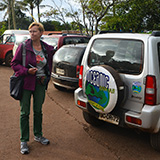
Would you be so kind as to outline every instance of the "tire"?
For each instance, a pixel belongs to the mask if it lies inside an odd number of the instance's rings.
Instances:
[[[160,132],[153,134],[150,135],[150,143],[153,148],[158,151],[160,151]]]
[[[98,119],[87,112],[83,111],[83,117],[86,122],[93,126],[97,126],[95,127],[101,126],[106,122],[103,121]]]
[[[12,52],[9,52],[6,56],[5,60],[5,64],[6,66],[10,66],[11,61],[13,57]]]
[[[124,100],[124,84],[119,75],[112,67],[105,65],[101,66],[95,66],[90,68],[87,73],[86,77],[85,88],[85,92],[87,96],[88,101],[94,110],[99,113],[109,113]]]

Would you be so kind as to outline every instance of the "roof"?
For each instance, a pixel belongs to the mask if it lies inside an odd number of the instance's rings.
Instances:
[[[149,36],[152,36],[150,34],[146,34],[136,33],[108,33],[104,34],[98,34],[93,36],[93,38],[113,38],[124,39],[128,39],[143,40],[147,40]]]
[[[82,35],[74,34],[62,34],[60,35],[48,35],[48,37],[88,37],[86,35]]]
[[[58,34],[62,34],[62,31],[44,31],[43,35]]]
[[[2,34],[29,34],[29,31],[27,30],[7,30]]]

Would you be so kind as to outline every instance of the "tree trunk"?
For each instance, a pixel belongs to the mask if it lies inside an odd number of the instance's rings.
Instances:
[[[95,34],[99,33],[98,32],[98,21],[96,19],[95,30]]]
[[[31,10],[32,21],[35,21],[33,15],[33,7]]]
[[[88,35],[89,35],[88,29],[85,19],[84,9],[83,11],[83,21],[85,28],[87,36]]]
[[[37,0],[37,6],[38,16],[38,20],[40,23],[40,13],[39,4],[39,0]]]
[[[11,17],[10,12],[10,4],[7,9],[8,11],[8,29],[10,29],[10,15]]]
[[[15,0],[11,0],[11,9],[12,15],[13,25],[14,29],[16,29],[16,25],[15,16],[14,6]]]

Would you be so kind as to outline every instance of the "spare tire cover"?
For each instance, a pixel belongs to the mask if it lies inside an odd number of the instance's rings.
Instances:
[[[85,92],[87,96],[88,101],[90,104],[95,110],[96,111],[100,113],[108,113],[112,111],[115,107],[117,103],[119,98],[118,99],[119,90],[123,90],[124,88],[123,83],[118,73],[112,68],[108,66],[93,66],[95,67],[91,67],[87,72],[86,77],[85,88]]]

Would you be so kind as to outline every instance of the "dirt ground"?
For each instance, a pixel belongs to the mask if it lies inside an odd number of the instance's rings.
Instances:
[[[105,159],[111,160],[118,159],[115,155],[106,148],[97,143],[94,139],[90,138],[88,134],[84,131],[79,123],[75,121],[73,117],[68,115],[61,107],[59,107],[57,103],[52,100],[46,94],[46,98],[43,111],[44,116],[43,117],[43,130],[44,136],[50,140],[50,145],[44,146],[38,143],[33,140],[33,113],[31,108],[30,121],[30,138],[29,145],[30,153],[27,155],[22,155],[20,152],[20,142],[19,117],[20,111],[19,102],[10,97],[9,92],[9,78],[13,72],[10,67],[0,66],[0,159],[3,160],[30,160],[30,159],[34,160],[38,159],[39,160],[52,160],[50,159],[59,160],[98,160],[96,159],[107,160]]]
[[[155,151],[150,145],[149,140],[149,134],[138,133],[130,129],[118,127],[114,125],[106,123],[103,127],[98,128],[91,126],[84,121],[81,110],[75,106],[74,97],[74,92],[64,91],[59,91],[54,88],[52,83],[50,81],[49,87],[46,93],[46,99],[43,108],[43,130],[44,136],[50,140],[50,145],[44,146],[38,143],[33,140],[33,116],[32,107],[31,105],[30,124],[30,138],[29,145],[30,153],[27,155],[22,155],[20,152],[20,140],[19,117],[20,111],[19,102],[10,97],[9,92],[9,78],[13,72],[11,68],[4,66],[0,66],[0,160],[71,160],[160,160],[160,152]]]

